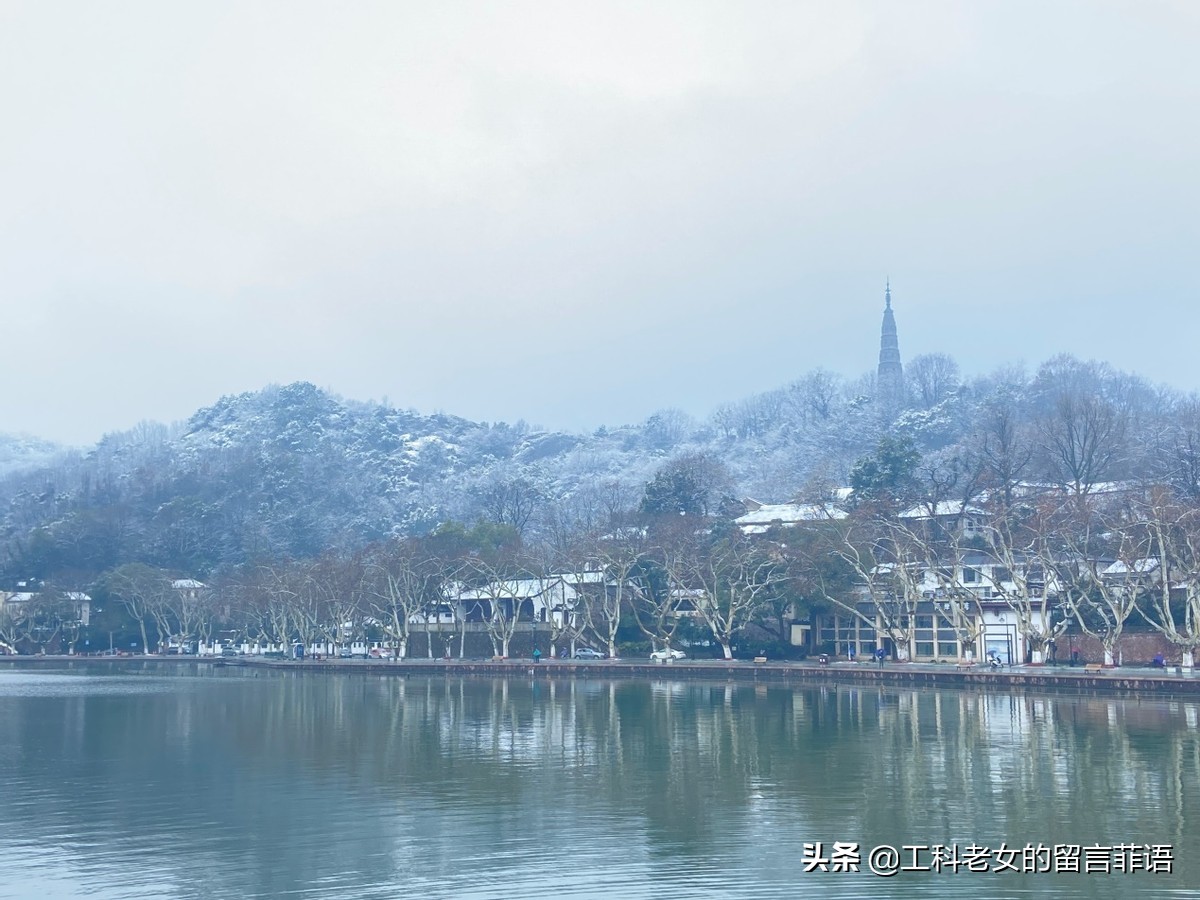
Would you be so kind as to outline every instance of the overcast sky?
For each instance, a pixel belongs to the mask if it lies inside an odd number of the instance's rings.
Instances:
[[[1032,367],[1057,351],[1100,359],[1188,390],[1200,388],[1197,208],[1200,194],[1200,2],[912,2],[729,3],[569,2],[61,2],[0,0],[0,323],[5,355],[0,430],[83,444],[144,419],[179,420],[223,395],[303,379],[351,398],[570,430],[637,421],[666,406],[705,416],[718,404],[787,383],[819,365],[853,377],[875,366],[884,280],[891,277],[902,355],[948,351],[973,375],[1019,360]]]

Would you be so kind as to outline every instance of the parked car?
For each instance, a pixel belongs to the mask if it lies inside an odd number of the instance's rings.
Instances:
[[[343,647],[338,650],[338,659],[351,659],[353,654],[349,647]]]
[[[666,648],[666,649],[655,651],[651,653],[650,658],[653,661],[677,660],[686,658],[686,652],[676,649]]]
[[[581,647],[575,651],[575,659],[584,660],[601,660],[606,658],[606,655],[590,647]]]

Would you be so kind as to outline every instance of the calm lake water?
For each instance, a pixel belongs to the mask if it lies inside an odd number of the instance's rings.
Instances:
[[[0,898],[419,897],[920,897],[1195,897],[1200,886],[1200,748],[1196,703],[830,687],[770,687],[662,681],[409,678],[157,666],[134,662],[120,668],[0,669]],[[867,872],[867,852],[878,845],[1003,846],[1019,851],[1029,844],[1092,846],[1092,862],[1147,857],[1106,849],[1121,844],[1170,845],[1173,873],[1025,874],[902,872],[886,879]],[[861,845],[861,872],[804,872],[805,843],[820,842],[827,858],[835,841]],[[932,852],[918,851],[917,864],[930,865]]]

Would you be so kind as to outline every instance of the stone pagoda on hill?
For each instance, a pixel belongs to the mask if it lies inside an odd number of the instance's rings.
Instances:
[[[895,414],[904,406],[905,394],[905,382],[898,342],[897,328],[891,304],[890,279],[885,287],[885,304],[881,332],[879,360],[877,374],[877,389],[881,412],[890,416]]]

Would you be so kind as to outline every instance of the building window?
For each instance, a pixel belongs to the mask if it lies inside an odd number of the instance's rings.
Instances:
[[[944,642],[938,641],[938,655],[944,657],[952,657],[956,656],[958,652],[957,645],[955,642]]]
[[[963,567],[963,582],[968,584],[975,583],[979,580],[979,570],[971,567]]]
[[[929,615],[917,615],[915,618],[915,627],[918,629],[933,629],[933,617]]]
[[[934,642],[916,642],[916,655],[920,657],[934,657]]]

